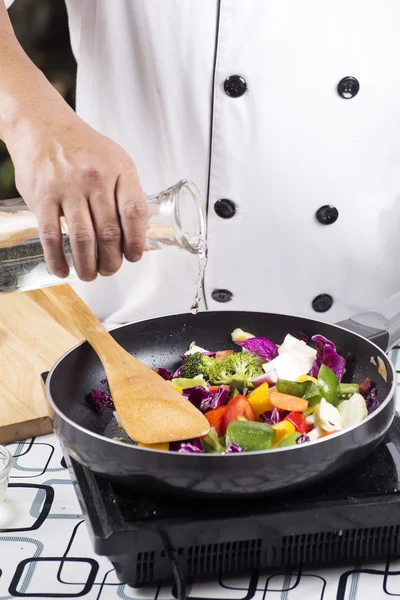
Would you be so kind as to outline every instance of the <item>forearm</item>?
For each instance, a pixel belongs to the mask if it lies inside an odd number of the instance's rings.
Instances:
[[[42,73],[31,61],[23,50],[14,34],[3,0],[0,0],[0,138],[4,140],[8,146],[12,146],[14,142],[23,131],[26,125],[39,122],[50,129],[56,111],[61,119],[60,108],[62,106],[61,114],[65,115],[72,111],[61,96],[49,82]]]

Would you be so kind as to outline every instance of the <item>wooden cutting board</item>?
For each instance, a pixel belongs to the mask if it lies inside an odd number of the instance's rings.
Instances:
[[[41,374],[51,369],[55,362],[67,351],[82,340],[81,336],[65,319],[41,291],[30,292],[0,295],[0,445],[46,434],[52,432],[51,417],[42,385]]]

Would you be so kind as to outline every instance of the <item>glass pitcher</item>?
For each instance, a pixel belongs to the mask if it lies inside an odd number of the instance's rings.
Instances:
[[[47,267],[39,237],[38,224],[35,216],[21,198],[0,201],[0,293],[31,290],[67,282],[78,278],[74,268],[66,221],[61,218],[65,255],[70,267],[70,276],[66,279],[61,279],[51,273]],[[200,256],[206,255],[206,221],[200,193],[192,181],[182,180],[173,186],[157,194],[149,196],[147,200],[149,219],[146,240],[145,251],[170,248],[181,249]]]

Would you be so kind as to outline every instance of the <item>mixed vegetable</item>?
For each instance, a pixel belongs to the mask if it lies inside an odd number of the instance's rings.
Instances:
[[[165,444],[157,445],[157,449],[188,453],[234,453],[258,451],[306,443],[358,424],[379,406],[376,384],[369,378],[360,383],[342,383],[346,361],[338,353],[334,344],[321,335],[316,335],[312,339],[316,348],[310,346],[307,338],[299,339],[289,334],[279,346],[267,338],[255,336],[237,328],[231,335],[232,341],[241,347],[241,351],[225,350],[210,352],[192,343],[182,358],[182,364],[174,373],[161,367],[157,372],[202,412],[210,423],[210,431],[206,437]],[[87,399],[98,412],[102,412],[104,405],[112,407],[112,399],[104,392],[94,389]]]

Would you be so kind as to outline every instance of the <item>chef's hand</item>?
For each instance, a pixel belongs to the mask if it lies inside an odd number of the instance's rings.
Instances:
[[[123,255],[130,261],[138,261],[143,253],[147,220],[147,207],[134,164],[126,152],[117,144],[96,132],[78,117],[24,52],[14,34],[3,0],[0,0],[0,138],[5,141],[14,164],[17,187],[21,195],[38,218],[41,238],[49,268],[56,276],[65,277],[69,272],[63,250],[60,217],[65,216],[69,230],[75,266],[79,277],[87,282],[93,280],[97,274],[110,275],[116,272],[121,265]]]
[[[44,123],[37,119],[24,121],[17,137],[13,137],[9,149],[15,167],[16,183],[19,192],[38,219],[40,235],[48,266],[56,276],[65,277],[68,273],[68,266],[63,250],[60,216],[65,216],[68,228],[75,267],[78,275],[83,281],[92,281],[99,273],[104,276],[112,275],[121,267],[123,254],[128,261],[138,261],[143,253],[147,221],[147,210],[145,196],[140,184],[134,163],[121,147],[91,128],[67,108],[63,117],[59,115],[47,115]]]

